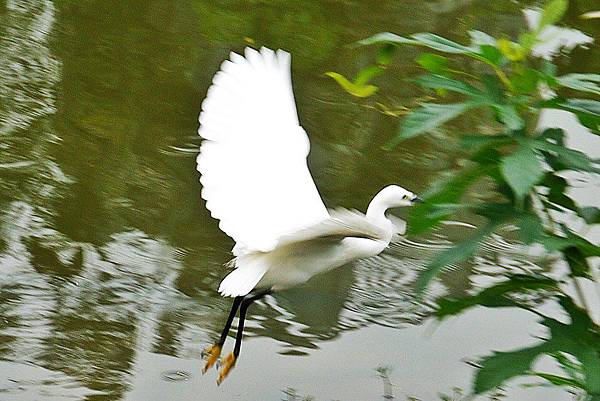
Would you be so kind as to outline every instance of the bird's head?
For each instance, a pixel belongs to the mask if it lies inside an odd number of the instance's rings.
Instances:
[[[401,186],[395,185],[389,185],[381,190],[376,197],[381,203],[389,208],[409,206],[422,201],[422,199],[412,192],[407,190]]]
[[[371,218],[374,221],[386,221],[385,212],[391,208],[411,206],[415,203],[422,201],[417,195],[397,185],[389,185],[381,190],[372,200],[367,210],[367,217]]]
[[[369,219],[377,224],[386,225],[390,225],[391,229],[391,223],[386,216],[386,211],[392,208],[410,206],[422,200],[419,197],[413,193],[397,185],[389,185],[381,190],[373,199],[369,204],[366,215]]]

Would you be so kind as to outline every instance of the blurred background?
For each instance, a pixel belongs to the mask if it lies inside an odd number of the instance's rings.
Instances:
[[[464,162],[452,132],[486,122],[472,114],[428,136],[403,143],[391,152],[381,148],[397,131],[399,119],[382,112],[378,102],[391,109],[411,105],[424,94],[405,79],[418,74],[416,48],[401,48],[385,75],[377,78],[378,96],[363,101],[352,98],[323,73],[334,70],[350,76],[374,59],[375,49],[348,47],[353,42],[384,30],[403,35],[426,30],[465,42],[468,30],[478,29],[494,35],[511,35],[524,27],[521,10],[535,2],[470,0],[242,1],[0,0],[0,383],[0,400],[261,400],[302,399],[357,401],[382,399],[384,385],[375,368],[386,366],[396,399],[432,400],[469,387],[474,369],[465,360],[494,350],[534,342],[540,331],[533,316],[521,311],[476,309],[458,319],[438,325],[428,319],[429,303],[412,298],[412,285],[418,268],[442,246],[469,233],[469,225],[449,224],[421,241],[401,239],[379,257],[357,262],[311,281],[306,286],[270,297],[251,307],[241,359],[228,380],[218,388],[214,370],[202,377],[200,351],[217,337],[232,301],[216,294],[233,242],[220,231],[203,204],[194,160],[200,141],[196,133],[199,107],[213,76],[230,51],[242,51],[245,46],[283,48],[292,54],[292,77],[300,121],[312,140],[309,165],[326,205],[364,209],[381,186],[395,182],[417,193]],[[495,238],[473,262],[451,269],[432,290],[459,295],[484,282],[492,264],[516,270],[544,269],[548,261],[521,251],[508,236]],[[559,71],[599,72],[600,50],[596,44],[558,60]],[[600,33],[598,20],[581,21],[576,16],[594,7],[595,0],[573,0],[565,23],[597,39]],[[516,383],[507,390],[509,400],[571,400],[568,393],[540,388],[524,390]],[[598,179],[575,175],[575,201],[598,206]],[[600,142],[582,142],[574,135],[573,146],[598,159]],[[483,186],[472,196],[486,193]]]

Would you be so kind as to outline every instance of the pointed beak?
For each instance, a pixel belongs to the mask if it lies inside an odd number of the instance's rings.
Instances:
[[[415,195],[411,200],[411,201],[413,204],[418,203],[422,203],[424,200],[421,198]]]

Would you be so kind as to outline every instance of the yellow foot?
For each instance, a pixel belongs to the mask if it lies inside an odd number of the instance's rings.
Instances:
[[[217,361],[220,355],[222,349],[221,345],[216,344],[206,348],[202,353],[203,358],[207,361],[202,371],[204,375]]]
[[[221,367],[219,373],[218,379],[217,380],[217,384],[220,385],[227,376],[232,368],[234,367],[236,360],[236,358],[233,353],[229,353],[221,362]]]

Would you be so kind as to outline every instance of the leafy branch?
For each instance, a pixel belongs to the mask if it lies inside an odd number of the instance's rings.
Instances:
[[[399,143],[434,131],[444,124],[472,110],[487,110],[493,118],[494,134],[462,135],[461,144],[468,155],[468,162],[463,169],[447,180],[432,187],[422,196],[426,201],[410,209],[408,235],[422,235],[460,210],[468,210],[486,220],[471,236],[443,251],[429,261],[417,280],[417,291],[422,292],[445,267],[471,258],[485,241],[501,227],[510,224],[517,227],[522,243],[542,245],[548,253],[557,253],[568,267],[568,273],[559,280],[545,275],[507,275],[504,282],[461,299],[440,298],[435,315],[440,319],[463,312],[473,306],[524,308],[540,316],[540,323],[548,328],[550,335],[538,345],[513,351],[495,353],[483,359],[474,383],[474,393],[480,393],[499,386],[509,378],[520,375],[536,376],[555,386],[567,386],[586,393],[589,400],[600,401],[600,329],[590,318],[586,308],[582,309],[560,288],[571,280],[579,291],[577,278],[594,279],[588,258],[600,256],[600,249],[567,226],[554,220],[553,213],[571,213],[590,225],[600,223],[600,209],[591,206],[579,207],[569,196],[569,184],[560,174],[565,171],[577,171],[588,175],[600,173],[599,161],[590,159],[585,153],[567,147],[564,130],[555,127],[535,128],[543,109],[556,109],[571,112],[592,136],[600,134],[600,75],[573,73],[558,76],[556,65],[535,56],[535,49],[542,41],[543,32],[561,19],[568,7],[568,0],[550,0],[541,12],[536,26],[513,39],[493,37],[481,31],[469,31],[470,43],[462,44],[431,33],[419,33],[404,37],[388,32],[380,33],[357,42],[355,46],[378,45],[382,47],[377,66],[364,67],[351,84],[361,86],[363,90],[357,90],[330,74],[346,90],[355,96],[367,97],[375,94],[377,87],[369,81],[381,74],[390,62],[394,49],[403,46],[417,46],[431,51],[420,55],[416,61],[426,73],[409,81],[442,100],[452,93],[453,102],[423,103],[403,117],[396,135],[386,145],[391,149]],[[514,300],[514,295],[550,292],[572,320],[564,323],[541,314],[535,308]],[[542,354],[549,354],[563,367],[574,357],[575,361],[566,377],[531,370],[532,363]],[[491,182],[495,190],[493,198],[474,203],[464,203],[463,197],[473,185],[482,180]],[[464,72],[452,65],[456,57],[482,64],[481,73]],[[588,97],[574,98],[565,96],[577,91]],[[581,293],[581,305],[587,306]]]

